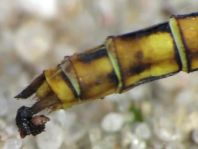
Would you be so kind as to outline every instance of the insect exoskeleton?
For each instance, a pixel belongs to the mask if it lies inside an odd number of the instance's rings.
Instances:
[[[180,71],[191,72],[198,69],[198,13],[192,13],[192,14],[172,16],[169,21],[146,29],[122,35],[108,37],[104,44],[90,50],[70,56],[67,56],[57,67],[46,70],[39,76],[15,98],[27,98],[35,93],[39,101],[31,107],[32,114],[30,119],[33,119],[32,116],[37,113],[46,108],[67,108],[83,102],[101,98],[112,93],[121,93],[143,83],[166,77],[174,74]],[[20,110],[18,114],[20,116]],[[39,116],[37,120],[39,122]],[[41,120],[44,117],[40,117]]]

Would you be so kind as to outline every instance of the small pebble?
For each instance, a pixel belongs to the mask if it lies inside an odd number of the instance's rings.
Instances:
[[[150,93],[150,92],[146,86],[148,86],[148,84],[144,86],[138,86],[134,88],[134,89],[129,91],[128,93],[132,100],[139,101],[137,100],[142,100],[146,97],[144,96],[148,96]]]
[[[61,127],[51,122],[47,124],[46,131],[36,136],[36,139],[39,149],[59,149],[63,142],[63,130],[60,128]]]
[[[178,130],[174,124],[174,123],[171,122],[170,119],[169,119],[165,117],[159,119],[157,119],[159,120],[155,122],[154,126],[154,130],[156,135],[160,140],[165,141],[176,141],[181,139],[181,132]]]
[[[56,110],[58,111],[54,111],[51,115],[51,118],[50,119],[57,123],[62,127],[65,129],[70,129],[76,122],[76,117],[75,113],[64,111],[66,110]]]
[[[107,115],[106,115],[103,120],[102,123],[102,128],[107,132],[115,132],[119,131],[122,127],[124,123],[124,120],[122,115],[118,113],[111,113]]]
[[[15,40],[15,47],[16,45],[17,54],[24,60],[29,63],[35,63],[40,60],[46,56],[46,53],[51,49],[52,43],[52,37],[51,30],[44,24],[40,22],[30,21],[32,22],[24,22],[24,24],[22,24],[16,33]]]
[[[92,144],[94,144],[99,141],[100,141],[102,137],[102,133],[100,129],[98,128],[93,128],[89,130],[89,138]]]
[[[133,136],[130,130],[132,129],[128,128],[123,128],[122,130],[122,134],[121,138],[122,136],[121,144],[123,148],[127,148],[131,145],[131,141]]]
[[[135,133],[139,138],[147,140],[148,139],[151,137],[151,131],[149,127],[146,123],[141,123],[137,125],[135,131]]]
[[[137,136],[133,135],[132,137],[130,149],[146,149],[146,142],[138,138]]]

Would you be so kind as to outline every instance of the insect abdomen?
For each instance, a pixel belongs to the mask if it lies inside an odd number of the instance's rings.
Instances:
[[[198,13],[193,13],[188,15],[178,16],[171,17],[168,23],[164,23],[147,29],[119,36],[109,37],[104,44],[86,52],[73,55],[64,59],[61,64],[54,68],[46,70],[38,77],[26,88],[15,97],[18,98],[27,98],[36,92],[36,94],[38,101],[30,107],[23,106],[17,111],[16,122],[20,133],[23,138],[27,135],[36,135],[44,131],[45,124],[49,119],[42,115],[33,116],[46,108],[67,108],[71,106],[88,100],[100,98],[112,93],[118,92],[120,93],[140,84],[157,79],[172,75],[180,71],[191,72],[198,69]]]
[[[146,82],[172,75],[182,70],[183,71],[190,72],[198,69],[198,13],[194,13],[192,14],[172,17],[170,21],[150,28],[127,34],[109,37],[104,44],[86,52],[73,55],[64,59],[62,63],[55,68],[46,70],[44,73],[46,81],[39,87],[36,93],[41,100],[43,98],[52,91],[65,107],[87,100],[100,98],[112,93],[125,91],[133,87]]]

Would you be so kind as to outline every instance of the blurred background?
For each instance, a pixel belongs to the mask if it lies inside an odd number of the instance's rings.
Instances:
[[[198,73],[196,72],[190,74],[180,73],[174,76],[137,87],[126,93],[121,95],[111,95],[102,100],[76,106],[66,111],[60,110],[49,114],[51,120],[47,125],[46,132],[34,137],[30,136],[22,140],[19,135],[14,121],[17,109],[22,105],[28,105],[33,104],[34,100],[17,100],[13,98],[16,94],[24,88],[36,75],[41,73],[46,68],[54,66],[62,60],[65,55],[70,55],[96,46],[104,42],[105,38],[110,35],[116,35],[134,31],[143,28],[165,21],[173,14],[183,14],[198,11],[198,0],[0,0],[0,148],[5,149],[115,149],[198,149]]]

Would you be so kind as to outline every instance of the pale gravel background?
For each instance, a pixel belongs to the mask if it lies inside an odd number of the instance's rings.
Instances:
[[[55,65],[61,61],[65,55],[91,48],[103,42],[107,36],[121,34],[137,30],[143,28],[165,21],[173,14],[183,14],[198,11],[198,0],[56,0],[0,0],[0,148],[7,149],[91,149],[143,149],[147,148],[152,149],[198,149],[198,143],[198,75],[197,71],[191,74],[181,73],[172,77],[140,86],[122,95],[115,95],[109,96],[102,100],[77,106],[66,111],[60,110],[50,114],[51,121],[48,123],[46,132],[36,137],[28,137],[22,141],[20,138],[14,120],[17,108],[24,104],[29,105],[35,102],[30,100],[20,100],[16,101],[13,97],[31,81],[35,75],[42,72],[42,70]],[[138,109],[142,111],[144,118],[143,122],[133,121],[134,117],[134,113],[129,110],[134,104]]]

